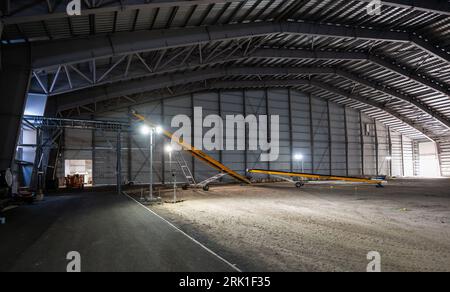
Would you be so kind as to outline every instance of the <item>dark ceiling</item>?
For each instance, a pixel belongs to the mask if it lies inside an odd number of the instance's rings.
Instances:
[[[291,88],[358,109],[391,127],[413,138],[429,138],[437,140],[450,135],[450,1],[412,0],[384,1],[380,15],[369,15],[366,8],[370,1],[324,0],[260,0],[236,1],[230,0],[182,1],[160,0],[83,1],[82,16],[69,17],[65,12],[65,1],[5,0],[3,4],[3,21],[2,47],[29,46],[32,54],[33,73],[30,92],[47,94],[57,101],[59,114],[66,117],[128,106],[156,98],[162,98],[205,90],[281,87]]]

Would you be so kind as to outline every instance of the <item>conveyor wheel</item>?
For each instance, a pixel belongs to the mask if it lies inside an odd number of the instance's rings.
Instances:
[[[294,185],[298,188],[300,188],[304,186],[304,183],[300,182],[298,182]]]

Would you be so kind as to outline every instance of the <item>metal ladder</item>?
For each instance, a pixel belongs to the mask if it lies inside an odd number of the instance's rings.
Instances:
[[[197,184],[191,171],[181,151],[177,151],[175,155],[175,158],[180,167],[183,174],[186,179],[187,183],[192,186],[198,185]]]

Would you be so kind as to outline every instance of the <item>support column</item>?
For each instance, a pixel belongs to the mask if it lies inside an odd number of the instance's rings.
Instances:
[[[52,137],[51,147],[43,148],[46,153],[45,181],[45,189],[53,189],[57,187],[57,182],[54,180],[57,178],[57,174],[58,162],[60,162],[59,158],[62,140],[63,129],[55,129],[57,130],[49,131],[51,130],[46,131],[48,137]]]
[[[311,172],[313,173],[315,172],[314,163],[315,165],[315,161],[314,154],[315,156],[314,145],[314,134],[313,119],[312,100],[312,96],[310,93],[309,98],[309,108],[310,126],[310,133],[311,159]]]
[[[164,139],[162,139],[162,146],[161,157],[162,165],[161,163],[162,177],[162,184],[165,185],[166,179],[166,174],[165,169],[166,171],[165,160],[165,150]],[[162,98],[161,103],[161,123],[164,127],[165,119],[164,100]]]
[[[270,116],[269,97],[268,90],[266,87],[264,91],[265,93],[266,112],[267,118],[267,126],[266,124],[267,134],[268,139],[271,143],[272,138],[271,135],[271,129]],[[267,163],[268,170],[271,170],[271,164],[269,160]],[[270,175],[268,175],[267,178],[270,179]]]
[[[133,180],[132,173],[132,161],[133,157],[132,144],[132,131],[128,131],[126,138],[127,140],[127,178],[128,182],[131,182]],[[128,121],[131,126],[132,122],[132,119],[130,114],[129,113],[128,120]],[[128,112],[131,113],[131,108],[128,108]]]
[[[328,100],[327,101],[327,118],[328,134],[328,138],[329,156],[329,174],[331,175],[333,174],[332,167],[333,169],[332,158],[332,140],[331,125],[331,121],[330,104]]]
[[[289,125],[289,137],[290,157],[290,172],[294,172],[294,143],[293,138],[294,140],[293,133],[293,122],[292,103],[292,95],[291,88],[288,88],[288,105]]]
[[[97,173],[96,164],[96,153],[97,155],[96,148],[96,130],[94,129],[92,130],[91,131],[91,143],[92,161],[92,185],[95,186],[95,177]],[[95,115],[91,115],[91,119],[94,120],[95,120]]]
[[[364,139],[364,128],[362,118],[362,112],[360,112],[360,134],[361,152],[361,158],[362,176],[366,175],[365,174],[365,163],[364,158],[365,160]]]
[[[412,144],[413,166],[413,176],[419,176],[420,174],[420,158],[419,143],[415,141],[413,141]]]
[[[218,93],[218,116],[220,116],[223,120],[222,113],[222,100],[221,91],[219,88],[217,95]],[[219,149],[219,162],[223,164],[224,163],[223,158],[223,151],[224,153],[223,147],[220,151]],[[221,138],[222,140],[222,144],[225,145],[225,142],[223,128],[222,126]],[[223,178],[220,178],[219,182],[223,182],[224,181]]]
[[[247,173],[248,167],[248,138],[248,127],[246,123],[245,125],[246,129],[245,130],[245,140],[246,142],[244,156],[244,162],[245,168],[244,173],[248,174]],[[244,117],[247,117],[247,109],[246,92],[244,88],[242,92],[243,102],[243,109]]]
[[[218,93],[218,114],[223,120],[222,113],[222,100],[221,91],[219,88]],[[223,163],[223,150],[220,150],[219,153],[219,162],[222,163]],[[222,137],[221,137],[223,140],[223,133],[222,131]],[[224,143],[225,143],[224,139],[223,142]],[[219,180],[222,181],[222,180],[223,179]]]
[[[374,119],[374,123],[375,139],[375,143],[376,161],[376,175],[379,176],[379,168],[380,170],[379,163],[379,145],[378,130],[376,121]]]
[[[347,107],[344,107],[344,120],[345,142],[345,147],[346,165],[346,176],[349,176],[349,143],[348,132],[348,128]]]
[[[192,174],[195,181],[196,179],[196,170],[195,163],[196,165],[196,160],[194,156],[191,156]],[[191,103],[191,120],[194,121],[194,95],[192,94],[190,95]],[[193,123],[191,126],[191,142],[192,146],[194,144],[195,134],[195,126]]]
[[[60,162],[62,166],[62,172],[63,178],[65,175],[65,169],[66,151],[66,129],[64,128],[63,127],[62,131],[60,143],[60,151],[61,155]],[[94,181],[94,168],[93,169],[93,183]],[[60,157],[56,158],[59,159],[59,158]],[[94,163],[93,166],[94,167]]]
[[[23,114],[30,81],[31,68],[30,63],[30,54],[28,48],[20,47],[16,47],[12,48],[3,46],[1,54],[0,85],[1,90],[0,99],[0,124],[2,128],[2,143],[0,143],[0,171],[10,168],[14,159],[15,151],[20,131],[21,121]]]
[[[121,139],[121,132],[120,129],[117,133],[117,150],[116,148],[117,156],[117,168],[116,172],[117,178],[116,184],[117,186],[117,190],[118,194],[121,194],[122,188],[122,167],[121,163],[122,155],[121,156],[122,151]]]
[[[41,179],[40,175],[41,167],[42,152],[43,142],[42,136],[44,131],[40,128],[36,128],[36,142],[35,155],[32,173],[30,186],[32,190],[38,191],[42,190],[40,188]]]
[[[96,134],[96,130],[93,129],[91,132],[91,139],[92,157],[92,185],[95,186],[95,178],[97,174],[96,165],[96,138],[95,140]]]
[[[405,171],[405,165],[404,148],[403,135],[401,135],[401,152],[402,168],[402,176],[404,177],[406,172]]]
[[[392,128],[388,127],[388,134],[389,152],[389,158],[390,156],[389,165],[389,176],[392,177],[393,169],[393,151],[392,136],[391,129]]]
[[[440,142],[435,142],[437,157],[438,155],[438,159],[440,175],[441,176],[443,177],[444,175],[443,171],[442,156],[441,157],[442,151],[440,146]]]
[[[63,141],[65,136],[63,127],[52,131],[49,128],[46,132],[49,137],[53,142],[54,147],[47,147],[43,149],[45,154],[45,180],[44,182],[46,190],[52,189],[56,189],[59,185],[58,175],[62,175],[58,173],[58,168],[62,168],[63,171],[62,176],[64,176],[64,160],[59,157],[65,153],[62,150]],[[58,118],[57,107],[57,99],[55,98],[48,97],[46,103],[44,114],[45,117],[50,118]],[[94,168],[94,158],[92,158],[93,165],[92,166],[92,171]],[[93,175],[91,179],[94,179]]]

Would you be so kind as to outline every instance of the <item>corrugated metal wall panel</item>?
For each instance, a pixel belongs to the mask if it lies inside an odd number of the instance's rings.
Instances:
[[[243,91],[227,91],[223,92],[220,92],[221,107],[222,117],[226,123],[226,116],[230,116],[243,115],[245,111],[244,104],[244,96]],[[245,133],[243,136],[240,132],[241,128],[235,127],[235,137],[234,141],[235,145],[235,151],[224,151],[222,154],[223,163],[230,168],[235,171],[242,175],[246,175],[246,151],[237,151],[237,142],[239,138],[245,141]],[[224,180],[228,181],[232,180],[229,178],[224,178]]]
[[[58,177],[63,178],[65,175],[65,160],[93,160],[92,143],[92,131],[88,130],[72,129],[65,129],[64,134],[64,142],[63,151],[58,164],[57,175]]]
[[[382,124],[378,123],[376,125],[377,132],[378,150],[378,174],[381,175],[390,175],[390,169],[391,161],[387,159],[390,155],[389,134],[389,133],[388,129],[383,126]]]
[[[280,89],[276,90],[268,90],[268,115],[279,115],[279,157],[277,161],[270,163],[270,168],[275,170],[290,171],[291,163],[290,135],[289,105],[289,93],[287,89]]]
[[[116,174],[117,162],[117,133],[98,130],[94,131],[94,139],[95,149],[92,155],[93,157],[93,181],[95,185],[112,185],[116,183],[117,178]]]
[[[407,137],[403,137],[403,147],[404,163],[405,175],[406,177],[410,177],[414,176],[414,170],[413,149],[413,141]]]
[[[70,159],[87,160],[92,159],[92,132],[88,130],[70,129],[66,129],[65,132],[64,141],[65,159]]]
[[[312,122],[314,142],[314,172],[320,174],[326,175],[331,174],[330,169],[330,153],[329,140],[328,117],[328,113],[327,102],[319,99],[312,99]]]
[[[440,150],[440,159],[442,175],[448,177],[450,177],[450,142],[441,142],[439,146]]]
[[[366,116],[363,116],[362,123],[363,127],[364,159],[364,175],[377,175],[376,156],[376,144],[375,125],[374,120]]]
[[[219,92],[210,92],[208,93],[194,94],[194,107],[203,107],[203,120],[210,115],[220,115],[219,96]],[[216,171],[211,171],[210,167],[202,162],[195,159],[195,175],[198,180],[202,181],[217,174]],[[195,128],[194,141],[198,138],[198,139],[202,139],[208,131],[209,131],[213,128],[204,127],[203,129],[203,125],[199,123]],[[208,150],[205,148],[203,148],[203,152],[212,157],[218,161],[222,161],[221,152],[217,150]]]
[[[398,133],[391,132],[392,150],[392,176],[399,177],[403,176],[404,172],[403,167],[403,162],[402,141],[402,135]]]
[[[332,147],[331,151],[332,167],[332,175],[347,176],[347,155],[346,138],[345,111],[343,107],[336,104],[331,103],[329,104],[330,116],[330,124]]]
[[[176,115],[183,114],[192,117],[194,105],[203,107],[203,118],[210,114],[221,115],[225,124],[227,115],[255,115],[276,114],[280,116],[280,155],[277,162],[259,162],[261,151],[204,151],[234,170],[244,175],[247,168],[275,169],[289,171],[292,163],[293,171],[301,171],[302,162],[291,161],[293,154],[302,154],[304,158],[304,171],[330,175],[330,164],[332,175],[346,175],[348,166],[348,174],[352,176],[362,175],[361,123],[360,112],[329,102],[329,111],[327,102],[301,93],[294,90],[274,89],[271,90],[243,90],[212,92],[190,95],[139,105],[133,108],[156,123],[161,123],[167,130],[176,131],[170,127],[172,118]],[[116,133],[96,131],[94,136],[95,152],[92,156],[92,131],[86,131],[78,133],[69,131],[66,140],[70,146],[87,147],[83,152],[66,151],[65,156],[74,159],[94,158],[94,184],[116,184]],[[132,181],[138,183],[149,183],[149,137],[140,133],[136,124],[136,131],[122,134],[122,167],[123,181]],[[365,175],[376,175],[376,153],[374,120],[362,114]],[[154,157],[154,182],[171,182],[168,153],[164,153],[164,147],[168,142],[166,138],[156,137],[156,149]],[[389,153],[388,129],[377,123],[379,168],[380,174],[387,174],[389,164],[384,162]],[[184,157],[193,171],[197,182],[217,174],[210,167],[194,159],[185,153]],[[392,131],[393,154],[393,175],[401,175],[402,169],[401,140],[399,135]],[[129,121],[128,109],[110,112],[95,117],[95,119]],[[406,157],[405,168],[412,174],[412,141],[405,141]],[[178,166],[174,164],[178,182],[184,182],[184,178]],[[201,133],[205,134],[210,129],[203,129]],[[330,138],[331,140],[331,162],[330,159]],[[223,181],[232,181],[229,177]],[[311,165],[314,159],[314,169]]]
[[[311,140],[312,134],[311,129],[310,104],[309,97],[295,91],[291,91],[291,102],[292,122],[293,152],[295,156],[296,153],[303,155],[304,160],[303,164],[305,172],[311,173],[313,172],[312,161],[312,144]],[[294,171],[301,171],[301,166],[299,162],[294,162],[293,167]]]
[[[361,135],[360,116],[359,112],[351,109],[347,109],[347,128],[348,144],[348,148],[349,154],[348,152],[349,175],[354,176],[361,175],[362,173],[361,144]]]
[[[419,144],[417,141],[413,141],[413,170],[414,176],[419,176],[421,175],[420,168],[421,170],[420,161],[420,157]]]
[[[264,90],[246,90],[245,93],[246,111],[246,115],[254,115],[258,117],[260,115],[267,115],[267,92]],[[247,153],[247,158],[248,168],[265,169],[270,169],[270,163],[266,162],[261,162],[260,157],[262,153],[260,150],[254,151],[249,150]]]

